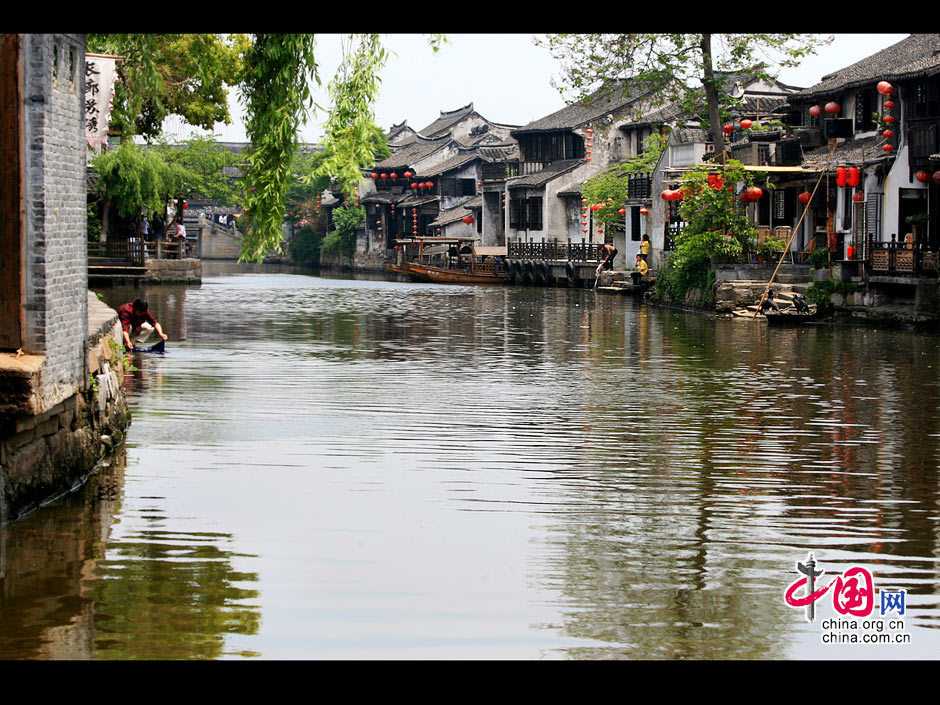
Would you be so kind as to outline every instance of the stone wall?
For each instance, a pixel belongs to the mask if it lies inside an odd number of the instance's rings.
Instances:
[[[385,272],[386,263],[384,250],[372,250],[368,252],[356,252],[353,257],[321,254],[320,265],[321,269],[339,271]]]
[[[84,35],[44,34],[24,34],[21,61],[24,68],[24,108],[26,247],[24,352],[44,355],[41,393],[45,407],[52,407],[74,395],[82,385],[84,373],[82,363],[86,332],[87,265],[84,98]]]
[[[121,385],[123,377],[123,350],[120,345],[121,327],[115,312],[86,290],[87,330],[87,345],[77,362],[89,379],[83,390],[66,398],[40,414],[8,414],[0,418],[0,523],[16,519],[48,501],[76,488],[123,437],[129,414]]]
[[[202,279],[202,265],[199,259],[187,258],[189,259],[163,259],[159,260],[151,259],[146,260],[146,283],[199,283]]]

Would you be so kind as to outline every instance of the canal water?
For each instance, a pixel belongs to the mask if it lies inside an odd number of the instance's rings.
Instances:
[[[201,286],[153,286],[143,292],[171,337],[166,355],[139,355],[127,382],[133,417],[125,449],[80,492],[0,531],[0,658],[936,658],[940,652],[940,352],[937,338],[912,332],[824,326],[784,329],[661,309],[581,290],[442,286],[241,269],[206,277]],[[811,550],[824,573],[818,585],[858,565],[873,571],[877,589],[906,589],[905,645],[823,645],[823,619],[836,617],[830,593],[816,603],[816,622],[784,603],[783,594]],[[102,291],[112,307],[140,293],[118,288]]]

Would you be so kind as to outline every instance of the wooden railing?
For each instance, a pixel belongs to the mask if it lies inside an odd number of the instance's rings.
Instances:
[[[144,266],[144,241],[138,238],[130,238],[126,240],[111,240],[104,242],[88,242],[88,256],[92,257],[124,260],[131,266]]]
[[[870,274],[877,275],[910,276],[938,276],[938,252],[929,250],[922,246],[909,249],[902,244],[869,241],[867,249],[868,253],[867,263]]]
[[[515,259],[524,259],[562,261],[572,261],[595,262],[600,261],[600,252],[601,244],[595,243],[547,242],[527,243],[517,242],[508,244],[507,248],[508,257]]]
[[[514,177],[519,176],[520,172],[519,161],[505,161],[503,162],[494,162],[490,163],[484,162],[482,165],[482,177],[484,181],[499,181]]]
[[[192,244],[187,241],[172,241],[156,240],[156,241],[145,242],[146,246],[147,257],[154,259],[182,259],[191,256]]]

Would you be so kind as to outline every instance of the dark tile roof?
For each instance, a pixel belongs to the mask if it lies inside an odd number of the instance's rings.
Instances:
[[[430,203],[439,202],[439,196],[419,195],[409,193],[397,203],[396,207],[401,208],[414,207]]]
[[[647,92],[638,84],[621,81],[614,84],[608,89],[600,89],[584,100],[575,102],[549,115],[529,123],[521,128],[511,132],[514,136],[519,133],[568,129],[577,127],[618,109],[636,100]]]
[[[454,207],[440,212],[438,216],[431,224],[431,226],[441,226],[456,222],[469,215],[473,215],[472,209],[477,209],[482,208],[482,198],[479,196],[473,196]]]
[[[661,108],[657,109],[642,116],[639,120],[622,125],[620,129],[625,129],[639,126],[654,125],[662,124],[676,120],[684,115],[683,108],[679,102],[673,102]]]
[[[387,134],[387,139],[393,139],[404,130],[411,130],[413,129],[407,126],[407,122],[405,119],[402,123],[398,124],[393,124],[389,130]]]
[[[834,93],[844,89],[884,80],[896,80],[915,77],[924,74],[940,73],[940,34],[913,34],[903,40],[849,66],[827,75],[817,84],[792,95],[803,98]]]
[[[398,202],[405,198],[408,194],[400,193],[396,194],[388,191],[377,191],[365,195],[360,200],[361,203],[370,203],[393,204]]]
[[[740,107],[735,109],[733,112],[742,115],[770,114],[787,106],[787,102],[786,98],[777,98],[766,96],[745,96]]]
[[[424,158],[453,141],[449,136],[436,139],[426,139],[418,136],[414,141],[402,146],[391,156],[377,164],[376,168],[395,168],[411,166],[415,162]]]
[[[837,146],[835,151],[830,158],[828,146],[823,146],[810,150],[805,150],[803,166],[809,168],[819,168],[828,165],[833,169],[841,162],[853,164],[869,163],[880,160],[885,161],[893,157],[893,155],[886,155],[881,149],[881,144],[884,140],[877,136],[873,136],[862,139],[847,140]]]
[[[427,177],[440,175],[465,165],[473,161],[481,158],[477,150],[466,152],[461,152],[432,168],[424,170],[416,176]]]
[[[499,144],[483,145],[476,149],[486,161],[495,162],[518,160],[520,157],[518,143],[513,142],[511,143],[503,143]]]
[[[422,135],[426,137],[434,137],[439,136],[449,131],[455,124],[474,111],[472,102],[467,105],[452,111],[441,111],[440,117],[426,127],[418,131]]]
[[[512,180],[508,185],[510,189],[521,187],[538,187],[584,163],[581,159],[572,159],[570,160],[561,160],[553,162],[540,171]]]

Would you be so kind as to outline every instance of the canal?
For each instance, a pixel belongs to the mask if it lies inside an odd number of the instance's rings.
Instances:
[[[787,330],[638,305],[627,299],[565,289],[454,287],[242,270],[205,277],[202,286],[153,286],[144,292],[171,340],[166,355],[138,355],[127,385],[133,417],[125,449],[79,492],[0,531],[0,658],[936,658],[940,652],[940,390],[938,338],[909,332],[821,326]],[[783,594],[811,550],[828,579],[857,564],[873,570],[877,586],[907,590],[906,646],[823,646],[820,625],[784,603]],[[134,296],[133,290],[103,290],[112,307]],[[835,616],[829,597],[817,602],[817,615]]]

